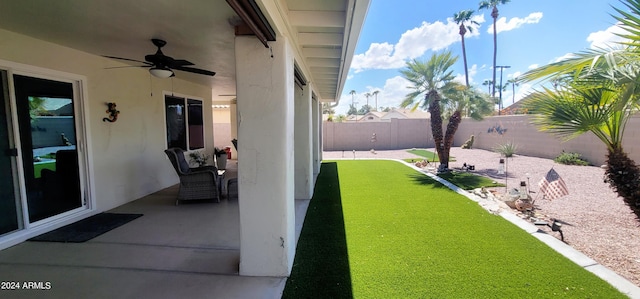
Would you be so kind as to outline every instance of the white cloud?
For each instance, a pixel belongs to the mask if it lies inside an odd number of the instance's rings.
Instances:
[[[525,24],[532,24],[539,23],[543,16],[543,12],[534,12],[523,18],[514,17],[507,21],[506,17],[498,18],[496,22],[496,29],[498,33],[505,31],[509,31],[520,27]],[[493,34],[493,27],[491,24],[488,29],[486,33]]]
[[[562,61],[568,59],[575,58],[576,56],[572,53],[568,53],[564,55],[556,58],[551,61],[553,63]]]
[[[412,84],[402,76],[396,76],[386,80],[384,87],[380,88],[379,87],[367,86],[365,91],[359,92],[354,97],[357,107],[359,108],[366,104],[366,100],[365,93],[379,90],[378,99],[378,107],[399,107],[400,104],[404,99],[407,94],[411,92],[411,89],[406,88]],[[337,114],[346,114],[352,102],[352,96],[345,92],[340,100],[340,104],[335,109]],[[369,104],[375,108],[375,96],[369,98]]]
[[[535,69],[539,67],[539,64],[533,64],[529,66],[528,65],[528,69]]]
[[[469,84],[472,85],[474,84],[474,77],[478,72],[478,66],[475,64],[474,63],[468,71],[469,75]],[[459,74],[457,74],[453,81],[455,81],[461,84],[466,84],[465,78],[465,74],[463,73]]]
[[[458,33],[458,25],[454,22],[452,18],[448,18],[445,23],[438,21],[433,23],[423,22],[420,27],[413,28],[402,34],[398,42],[394,45],[387,42],[381,43],[372,43],[369,48],[365,53],[354,55],[351,67],[356,73],[368,69],[393,69],[405,67],[405,61],[419,57],[429,50],[435,51],[446,48],[456,42],[460,41],[460,37]],[[465,38],[473,37],[479,35],[479,25],[471,24],[473,30],[465,35]],[[480,24],[485,21],[483,15],[474,16],[474,20]]]
[[[591,33],[590,33],[586,40],[591,43],[589,47],[593,49],[598,48],[608,48],[615,47],[617,42],[618,43],[625,40],[625,39],[615,34],[622,34],[627,32],[621,28],[617,24],[607,28],[607,29]]]

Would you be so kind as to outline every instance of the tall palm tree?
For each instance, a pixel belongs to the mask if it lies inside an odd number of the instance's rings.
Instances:
[[[518,78],[512,78],[514,79],[510,79],[507,81],[507,85],[510,84],[511,84],[512,88],[512,104],[516,103],[515,102],[515,86],[517,86],[519,85],[518,80]]]
[[[371,94],[375,96],[375,111],[378,111],[378,107],[377,96],[379,94],[379,90],[376,90]]]
[[[445,51],[441,53],[435,53],[426,61],[422,61],[415,59],[407,62],[405,68],[399,72],[413,85],[408,87],[414,91],[407,94],[400,106],[404,108],[409,107],[413,110],[417,109],[419,106],[423,109],[428,109],[430,116],[431,128],[436,150],[443,168],[448,168],[448,156],[445,152],[442,125],[441,106],[440,102],[442,97],[441,94],[455,87],[452,81],[455,77],[451,68],[457,62],[457,57],[454,57],[450,51]],[[424,95],[424,98],[419,98]]]
[[[506,4],[511,0],[484,0],[479,3],[479,10],[487,9],[491,8],[492,10],[491,15],[493,19],[494,48],[493,59],[493,80],[492,78],[493,86],[491,97],[495,97],[496,68],[497,50],[497,35],[496,24],[499,13],[497,6]]]
[[[462,10],[461,12],[455,13],[453,17],[455,22],[459,25],[459,33],[461,37],[461,41],[463,54],[464,67],[465,71],[465,78],[466,86],[469,87],[468,69],[467,62],[466,54],[465,39],[464,37],[467,31],[472,32],[473,28],[469,25],[465,24],[468,23],[479,25],[479,23],[471,19],[473,15],[474,11],[472,10]]]
[[[492,88],[493,81],[489,79],[485,79],[487,80],[484,80],[482,84],[483,86],[487,86],[488,88],[488,94],[491,94],[491,86]]]
[[[367,106],[369,106],[369,99],[372,95],[372,94],[368,92],[364,94],[366,98],[367,102],[366,103]]]
[[[534,120],[540,129],[562,136],[568,139],[576,137],[586,132],[591,132],[607,146],[606,180],[635,214],[640,221],[640,169],[623,149],[622,142],[625,127],[631,115],[640,110],[640,43],[640,2],[636,0],[621,0],[629,10],[615,9],[621,16],[613,16],[621,23],[620,27],[628,32],[622,36],[629,39],[624,48],[588,50],[580,53],[575,53],[574,57],[530,71],[521,76],[526,81],[544,79],[552,83],[553,87],[545,88],[533,94],[526,100],[525,106],[538,115]]]

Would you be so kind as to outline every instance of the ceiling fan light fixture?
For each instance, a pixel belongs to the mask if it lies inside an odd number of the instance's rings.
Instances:
[[[165,67],[161,68],[157,67],[152,67],[154,68],[150,68],[149,71],[154,77],[161,78],[168,78],[174,75],[173,71]]]

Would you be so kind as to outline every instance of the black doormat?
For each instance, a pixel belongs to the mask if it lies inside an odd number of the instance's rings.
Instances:
[[[33,238],[28,241],[53,242],[78,243],[85,242],[127,223],[143,215],[144,214],[127,214],[105,213],[101,213],[90,217]]]

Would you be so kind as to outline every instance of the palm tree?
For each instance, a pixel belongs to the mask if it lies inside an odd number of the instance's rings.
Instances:
[[[493,111],[493,104],[487,95],[474,88],[469,88],[455,82],[451,89],[446,90],[445,97],[442,101],[444,107],[442,109],[444,118],[448,118],[447,128],[445,133],[444,142],[447,161],[449,156],[450,150],[453,144],[453,140],[463,116],[469,117],[475,120],[482,120],[484,116],[491,114]]]
[[[493,60],[493,80],[492,78],[493,85],[492,94],[491,92],[492,97],[495,97],[496,68],[497,50],[497,35],[496,24],[499,13],[497,7],[499,5],[503,5],[511,1],[509,0],[484,0],[479,3],[479,10],[492,8],[491,17],[492,15],[493,21],[494,47]]]
[[[441,109],[440,103],[441,99],[441,94],[455,87],[452,81],[455,77],[451,68],[457,61],[457,57],[453,57],[450,51],[445,51],[441,53],[434,53],[429,60],[425,61],[414,59],[406,63],[406,67],[399,72],[413,85],[408,88],[415,90],[407,95],[400,106],[404,108],[411,106],[411,110],[415,110],[419,106],[423,109],[428,109],[430,116],[431,128],[436,150],[443,168],[448,168],[448,154],[445,153],[443,135]],[[418,98],[424,94],[424,99]]]
[[[489,79],[487,79],[483,81],[482,85],[484,86],[488,86],[488,94],[491,94],[491,87],[493,83],[493,81]]]
[[[364,94],[367,100],[366,105],[369,106],[369,99],[372,95],[372,94],[368,92]]]
[[[376,90],[371,94],[375,96],[375,111],[379,111],[378,110],[377,95],[379,94],[379,90]]]
[[[512,88],[512,104],[516,103],[515,102],[515,86],[517,86],[519,85],[518,80],[518,78],[512,78],[514,79],[510,79],[507,81],[507,85],[510,84],[511,84]]]
[[[622,142],[625,127],[631,115],[637,112],[640,107],[640,35],[640,4],[637,0],[622,0],[623,4],[631,11],[615,9],[621,16],[614,16],[628,34],[622,36],[629,39],[624,48],[588,50],[574,55],[574,57],[530,71],[521,76],[525,81],[544,79],[553,83],[553,87],[543,89],[534,93],[526,100],[525,105],[537,114],[534,120],[541,130],[550,132],[569,139],[590,131],[607,146],[607,155],[605,175],[607,181],[640,220],[640,169],[623,149]]]
[[[465,78],[466,86],[469,87],[468,69],[467,62],[466,54],[465,39],[464,37],[467,31],[472,32],[473,28],[469,25],[465,25],[466,21],[479,26],[479,23],[471,19],[473,15],[474,11],[472,10],[462,10],[461,12],[455,13],[453,17],[455,22],[459,25],[459,33],[461,37],[461,41],[463,54],[464,67],[465,71]]]

